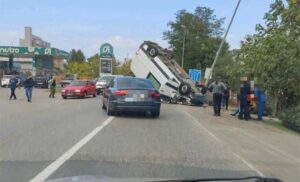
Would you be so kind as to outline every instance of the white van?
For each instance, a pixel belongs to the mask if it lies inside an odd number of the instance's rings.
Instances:
[[[137,50],[136,56],[132,61],[131,65],[131,69],[135,76],[149,79],[160,93],[164,99],[168,99],[172,102],[176,102],[181,101],[190,103],[195,94],[200,94],[200,90],[195,87],[195,83],[191,80],[186,72],[173,60],[172,56],[172,52],[159,46],[159,45],[153,42],[149,41],[144,41],[141,45],[138,51]]]

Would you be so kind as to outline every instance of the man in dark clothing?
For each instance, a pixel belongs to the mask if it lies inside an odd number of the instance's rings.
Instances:
[[[14,77],[10,79],[10,84],[11,94],[9,99],[10,101],[13,97],[15,101],[17,98],[15,94],[16,86],[17,88],[18,80]]]
[[[27,99],[28,102],[31,102],[32,96],[32,89],[34,85],[34,82],[32,76],[30,76],[25,80],[24,84],[25,92]]]
[[[245,81],[245,82],[241,84],[240,91],[240,108],[239,119],[243,119],[247,120],[250,119],[249,102],[248,98],[249,94],[251,94],[250,84],[249,83]]]
[[[213,94],[213,99],[214,111],[214,115],[217,116],[221,116],[221,109],[222,95],[224,91],[226,88],[225,84],[224,83],[217,80],[215,81],[209,85],[208,90],[210,90]]]
[[[55,78],[52,78],[50,81],[50,93],[49,98],[54,98],[55,94],[56,85],[56,81]]]
[[[224,110],[224,106],[226,110],[228,110],[229,100],[230,95],[229,97],[230,91],[228,87],[224,90],[223,94],[222,105]]]

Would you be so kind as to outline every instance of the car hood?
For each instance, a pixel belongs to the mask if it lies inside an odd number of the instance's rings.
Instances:
[[[151,178],[113,178],[105,176],[96,176],[88,175],[86,176],[78,176],[66,177],[54,179],[50,179],[45,181],[46,182],[141,182],[156,181],[171,180],[169,179]]]
[[[79,89],[80,90],[86,88],[83,86],[67,86],[62,89],[73,90]]]

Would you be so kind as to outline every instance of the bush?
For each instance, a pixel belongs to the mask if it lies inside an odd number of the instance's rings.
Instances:
[[[297,106],[288,108],[284,110],[280,113],[279,118],[281,119],[284,126],[289,128],[295,131],[300,132],[300,105]]]

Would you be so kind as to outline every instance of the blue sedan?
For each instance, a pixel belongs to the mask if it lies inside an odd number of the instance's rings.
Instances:
[[[103,93],[102,105],[102,109],[106,109],[108,115],[112,115],[118,112],[124,111],[141,112],[150,112],[153,117],[159,117],[161,104],[160,99],[160,93],[157,91],[149,80],[141,78],[129,77],[118,77],[113,80],[110,83],[104,90]]]

